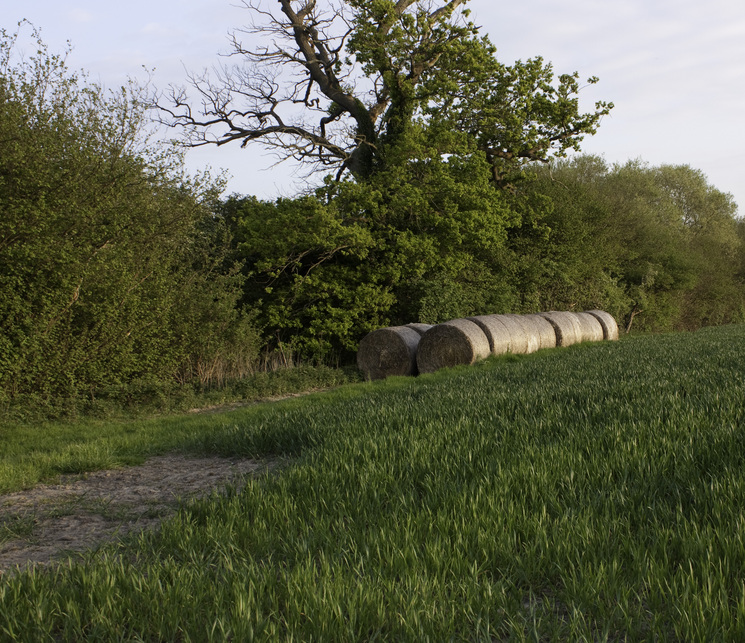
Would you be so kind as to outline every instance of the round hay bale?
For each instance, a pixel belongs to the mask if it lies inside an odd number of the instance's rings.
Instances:
[[[591,310],[586,312],[596,318],[601,325],[603,330],[603,335],[605,340],[610,340],[614,341],[619,339],[619,331],[618,326],[613,316],[606,312],[601,310]]]
[[[557,345],[557,341],[555,329],[548,320],[538,314],[532,314],[523,316],[527,319],[531,319],[535,325],[540,341],[540,349],[551,348],[555,348]]]
[[[420,334],[413,329],[399,326],[378,329],[369,333],[361,340],[357,354],[357,365],[367,379],[376,380],[395,375],[414,375],[417,371],[416,361],[417,347],[420,341]]]
[[[586,312],[573,313],[578,319],[582,328],[582,341],[589,342],[603,341],[604,335],[603,329],[598,319]]]
[[[515,315],[507,315],[502,314],[489,316],[498,321],[505,326],[510,334],[510,352],[514,354],[524,354],[528,353],[529,345],[529,337],[524,325],[517,320]]]
[[[481,328],[488,340],[491,354],[498,355],[510,352],[511,340],[511,336],[509,331],[506,326],[493,316],[487,315],[466,318],[473,322]]]
[[[426,332],[419,343],[416,357],[419,373],[431,373],[445,367],[471,364],[490,355],[489,342],[485,334],[479,326],[473,322],[466,319],[457,319],[437,325]]]
[[[432,326],[432,325],[421,323],[410,323],[405,326],[414,330],[421,336],[425,334]]]
[[[581,342],[582,338],[582,330],[578,320],[574,314],[569,312],[552,311],[539,314],[551,323],[555,331],[556,337],[556,346],[565,347]]]
[[[527,337],[526,353],[533,353],[540,349],[540,330],[533,320],[523,315],[512,314],[504,316],[514,319],[523,329]]]

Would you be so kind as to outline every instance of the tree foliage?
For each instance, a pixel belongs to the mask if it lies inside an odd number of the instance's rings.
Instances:
[[[280,342],[292,343],[304,353],[316,355],[341,350],[354,350],[362,334],[382,325],[419,320],[433,322],[512,304],[498,276],[508,229],[517,218],[502,194],[489,184],[490,166],[482,154],[465,157],[435,158],[412,162],[396,171],[381,172],[367,182],[331,181],[315,195],[266,203],[251,199],[230,199],[225,205],[225,215],[236,238],[238,259],[246,263],[247,283],[245,304],[257,310],[264,327]]]
[[[742,227],[733,198],[710,185],[703,173],[686,165],[651,167],[639,161],[610,166],[597,156],[580,156],[538,173],[537,180],[527,188],[530,200],[547,200],[551,208],[543,210],[537,225],[514,234],[515,264],[524,268],[518,279],[526,296],[532,298],[536,308],[586,308],[595,303],[614,313],[625,326],[651,330],[693,329],[708,325],[738,322],[745,320],[745,281],[741,263],[745,247],[737,231]]]
[[[244,303],[256,309],[263,325],[276,340],[315,356],[342,349],[354,350],[361,335],[378,326],[422,321],[431,323],[480,313],[600,309],[609,310],[625,328],[655,331],[693,329],[704,326],[745,321],[745,233],[732,198],[711,186],[701,172],[688,166],[650,166],[638,161],[611,166],[597,156],[578,156],[552,164],[551,168],[533,167],[533,180],[522,182],[514,194],[493,189],[488,179],[492,167],[482,155],[407,163],[405,171],[381,172],[367,182],[331,182],[316,195],[270,203],[232,197],[223,207],[228,225],[235,233],[239,257],[248,271]]]

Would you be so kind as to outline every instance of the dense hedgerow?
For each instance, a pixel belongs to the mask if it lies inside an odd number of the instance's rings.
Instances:
[[[147,89],[133,84],[109,92],[67,69],[63,56],[50,54],[33,28],[28,39],[24,24],[14,35],[0,29],[0,334],[0,408],[24,396],[55,406],[57,398],[80,396],[95,399],[102,391],[116,386],[184,381],[199,383],[208,367],[218,361],[226,372],[258,357],[258,337],[249,319],[236,307],[242,280],[234,269],[224,265],[225,238],[212,211],[221,185],[207,176],[190,178],[185,175],[180,151],[153,140],[145,102]],[[24,57],[21,51],[30,45],[35,54]]]

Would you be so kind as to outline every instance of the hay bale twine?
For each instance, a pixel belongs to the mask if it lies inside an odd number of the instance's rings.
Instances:
[[[574,314],[570,312],[552,311],[539,314],[551,323],[555,331],[556,337],[556,345],[562,347],[569,346],[581,342],[582,338],[582,330],[579,321]]]
[[[432,325],[421,323],[410,323],[405,326],[414,330],[421,336],[425,334],[432,326]]]
[[[604,337],[603,329],[598,319],[586,312],[578,312],[574,314],[578,319],[582,328],[582,341],[589,342],[603,341]]]
[[[540,349],[551,348],[555,348],[557,345],[557,339],[555,329],[549,321],[539,314],[531,314],[523,316],[527,319],[532,320],[536,328],[540,342]]]
[[[445,367],[471,364],[489,356],[490,352],[489,342],[483,330],[475,323],[466,319],[456,319],[435,326],[426,332],[419,343],[416,357],[419,373],[431,373]]]
[[[603,332],[604,340],[619,340],[619,331],[618,326],[613,316],[606,312],[601,310],[591,310],[585,312],[596,318],[601,325]]]
[[[487,337],[492,355],[498,355],[510,352],[511,348],[511,334],[505,325],[494,316],[489,315],[466,318],[478,325]]]
[[[421,336],[413,329],[403,326],[378,329],[370,332],[361,340],[357,354],[357,365],[367,379],[376,380],[395,375],[414,375],[417,371],[416,359],[417,349]]]
[[[510,334],[510,352],[514,354],[527,354],[529,347],[529,337],[524,325],[517,320],[515,315],[508,315],[500,314],[490,316],[498,321],[505,326]]]

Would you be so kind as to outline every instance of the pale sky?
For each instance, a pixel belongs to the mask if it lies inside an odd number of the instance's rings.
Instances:
[[[506,63],[539,55],[553,63],[556,73],[579,71],[581,79],[597,75],[601,82],[583,91],[580,98],[588,111],[597,99],[615,102],[615,109],[603,121],[597,134],[585,140],[582,151],[603,155],[610,163],[639,158],[651,164],[687,164],[704,172],[713,186],[732,194],[742,207],[745,199],[745,2],[734,0],[530,0],[518,2],[471,0],[472,18],[497,46],[499,59]],[[29,0],[0,3],[0,27],[13,32],[19,19],[26,18],[42,31],[42,37],[53,52],[60,52],[68,39],[74,48],[68,60],[70,68],[88,70],[92,79],[112,88],[123,84],[129,76],[145,78],[142,67],[155,68],[154,86],[184,85],[187,72],[212,67],[229,48],[227,33],[247,23],[247,12],[237,0],[130,0],[126,3],[106,0]],[[195,150],[189,153],[189,167],[225,168],[232,177],[227,191],[267,198],[294,194],[304,185],[289,165],[271,167],[275,160],[258,145],[242,149],[237,146]],[[276,2],[261,0],[270,8]]]

